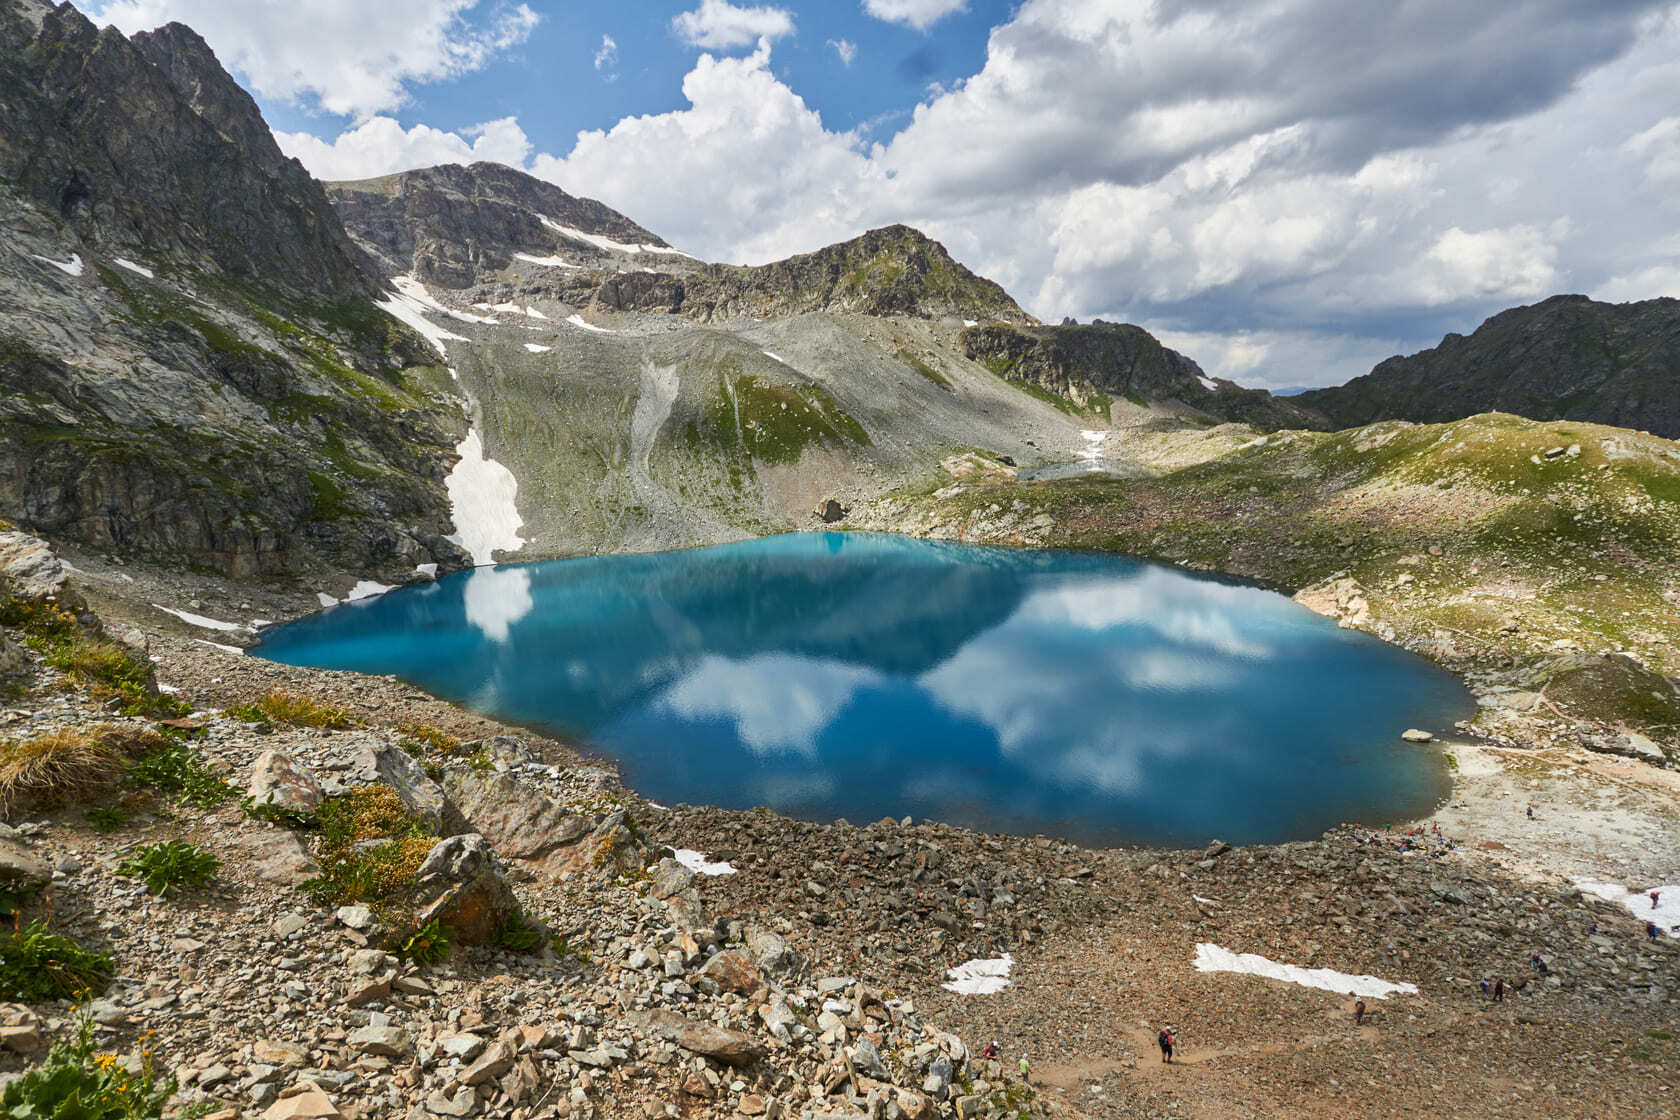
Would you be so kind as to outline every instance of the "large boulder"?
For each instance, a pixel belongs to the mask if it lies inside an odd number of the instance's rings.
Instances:
[[[579,875],[603,875],[610,877],[639,874],[658,858],[659,849],[636,828],[624,811],[618,811],[605,816],[578,842],[550,853],[542,862],[544,869],[560,877]]]
[[[417,886],[432,900],[416,914],[416,924],[422,926],[434,920],[449,931],[451,946],[487,945],[507,922],[521,915],[520,905],[493,850],[481,834],[464,834],[444,839],[432,848],[416,873]]]
[[[388,743],[370,741],[362,743],[353,756],[351,774],[354,779],[368,784],[380,783],[393,788],[409,813],[420,820],[434,833],[442,832],[449,805],[443,790],[430,779],[421,763],[405,751]]]
[[[282,812],[306,816],[318,810],[324,800],[321,786],[309,769],[286,754],[270,750],[260,755],[253,767],[249,787],[254,806],[271,808]]]
[[[51,869],[46,862],[18,842],[6,837],[0,837],[0,889],[11,890],[31,890],[40,888],[51,881]]]
[[[628,1017],[632,1028],[645,1034],[671,1042],[694,1053],[737,1067],[749,1066],[763,1059],[768,1051],[763,1042],[746,1033],[690,1019],[676,1013],[657,1009],[633,1013]]]
[[[79,614],[86,610],[86,602],[69,585],[69,575],[62,563],[44,540],[19,531],[0,532],[0,578],[18,597],[36,601],[52,602],[73,613]]]
[[[510,858],[539,861],[559,850],[578,843],[591,831],[590,820],[571,812],[508,773],[476,770],[466,766],[451,766],[443,775],[443,790],[467,828],[485,837],[500,855]]]

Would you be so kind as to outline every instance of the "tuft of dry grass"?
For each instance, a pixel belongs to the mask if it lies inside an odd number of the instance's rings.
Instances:
[[[320,702],[308,697],[273,689],[252,704],[230,708],[228,712],[238,718],[257,723],[275,723],[335,730],[344,730],[356,726],[357,722],[346,709]]]
[[[9,812],[14,805],[24,803],[44,808],[57,807],[114,784],[130,758],[164,743],[163,737],[148,729],[106,724],[90,728],[64,729],[23,740],[0,743],[0,811]]]

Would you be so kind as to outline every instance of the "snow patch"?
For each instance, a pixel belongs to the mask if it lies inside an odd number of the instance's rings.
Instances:
[[[496,550],[517,551],[526,543],[517,531],[524,524],[516,508],[517,480],[510,470],[498,462],[484,456],[480,437],[475,428],[456,448],[460,458],[446,481],[456,532],[448,538],[468,551],[478,565],[493,564]]]
[[[392,281],[397,290],[385,300],[377,301],[375,305],[421,334],[441,356],[445,355],[444,341],[449,340],[469,342],[467,338],[448,331],[434,324],[425,317],[425,313],[433,308],[442,310],[441,306],[426,293],[423,286],[409,276],[400,276]],[[418,289],[419,295],[413,294],[413,289]]]
[[[978,325],[978,321],[970,319],[964,319],[963,322],[965,328],[970,328]]]
[[[317,598],[318,602],[323,608],[336,606],[340,602],[337,598],[324,592],[317,592]]]
[[[551,351],[553,347],[532,343],[525,343],[523,348],[532,353],[543,353]]]
[[[243,624],[227,622],[188,612],[165,607],[154,603],[155,608],[173,616],[189,624],[200,628],[221,631],[237,631],[247,629]]]
[[[959,994],[989,995],[999,992],[1010,983],[1009,975],[1013,964],[1011,956],[1006,953],[999,958],[971,960],[946,971],[947,980],[941,985],[944,989]]]
[[[151,269],[122,257],[116,257],[113,262],[120,267],[140,275],[148,279],[155,279],[155,273]]]
[[[1584,892],[1625,907],[1636,917],[1645,922],[1655,922],[1660,929],[1673,931],[1680,923],[1680,884],[1653,884],[1644,888],[1628,889],[1619,884],[1578,878],[1574,885]],[[1659,897],[1657,906],[1652,907],[1650,896],[1651,890],[1657,890]]]
[[[569,315],[566,321],[572,325],[595,333],[614,334],[618,332],[596,326],[587,322],[578,314]]]
[[[704,853],[689,849],[675,849],[674,859],[682,866],[698,874],[713,876],[734,874],[738,871],[727,862],[721,861],[715,862],[709,861]]]
[[[1220,387],[1213,380],[1205,376],[1198,376],[1199,381],[1206,390],[1217,392]]]
[[[161,693],[168,695],[173,694],[177,694],[182,690],[177,686],[172,685],[158,681],[157,686],[157,690]]]
[[[393,277],[392,284],[400,293],[413,300],[427,310],[443,314],[466,322],[478,324],[494,324],[497,320],[492,316],[478,316],[446,306],[433,297],[423,283],[410,274]]]
[[[769,351],[765,350],[762,353],[773,360],[783,365],[791,365],[785,359],[778,355]]]
[[[1200,972],[1232,972],[1253,975],[1333,992],[1383,999],[1395,994],[1418,994],[1416,985],[1403,982],[1390,982],[1366,975],[1355,976],[1328,969],[1309,969],[1294,965],[1278,963],[1257,954],[1237,954],[1212,943],[1198,943],[1194,967]]]
[[[539,257],[529,254],[516,252],[513,256],[517,259],[540,266],[562,268],[576,269],[582,267],[569,262],[558,256]]]
[[[415,569],[415,573],[427,579],[436,579],[438,568],[437,562],[418,564]]]
[[[211,641],[203,639],[192,639],[195,643],[205,645],[238,656],[244,656],[245,651],[241,648]]]
[[[80,277],[84,269],[82,258],[77,254],[73,254],[68,262],[62,262],[36,254],[31,254],[35,259],[47,264],[73,277]]]
[[[691,255],[670,247],[647,244],[629,244],[560,224],[540,213],[538,217],[543,225],[567,238],[591,245],[604,251],[632,254],[646,253],[682,256],[698,260]]]
[[[369,580],[363,580],[356,583],[345,598],[345,602],[354,602],[376,597],[386,592],[394,589],[393,585],[387,585]]]

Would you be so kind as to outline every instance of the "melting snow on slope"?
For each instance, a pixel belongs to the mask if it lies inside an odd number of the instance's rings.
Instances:
[[[1101,430],[1082,430],[1080,434],[1085,441],[1086,446],[1076,453],[1078,460],[1086,462],[1095,462],[1104,458],[1103,442],[1108,433]]]
[[[456,532],[448,538],[468,551],[478,565],[493,564],[495,550],[516,551],[526,543],[517,531],[524,524],[516,509],[517,480],[510,470],[498,462],[484,456],[482,443],[475,429],[456,448],[460,458],[446,481]]]
[[[114,264],[149,279],[155,279],[155,274],[151,269],[122,257],[115,257]]]
[[[201,628],[222,631],[236,631],[246,629],[245,625],[222,621],[188,612],[165,607],[154,603],[155,608],[173,616],[191,625]]]
[[[604,236],[590,233],[560,224],[541,214],[537,215],[543,225],[567,238],[589,244],[605,251],[632,254],[646,253],[685,256],[694,259],[691,255],[670,247],[647,244],[634,245],[613,240]]]
[[[516,252],[513,256],[517,259],[540,266],[575,269],[581,266],[569,262],[558,256],[541,257],[529,254]]]
[[[386,585],[370,580],[363,580],[357,582],[348,593],[344,602],[354,602],[373,598],[393,589],[393,585]]]
[[[712,862],[700,851],[688,849],[675,849],[674,859],[682,866],[698,874],[713,876],[735,874],[737,870],[727,862],[722,861]]]
[[[1205,376],[1198,376],[1198,379],[1203,386],[1210,391],[1218,391],[1218,385],[1211,379]]]
[[[1333,992],[1383,999],[1395,994],[1418,994],[1417,986],[1404,982],[1389,982],[1370,976],[1356,976],[1329,969],[1309,969],[1298,966],[1278,963],[1257,954],[1236,954],[1213,943],[1198,943],[1194,967],[1201,972],[1232,972],[1253,975]]]
[[[964,319],[963,322],[965,328],[969,328],[978,325],[977,320]]]
[[[1005,953],[1000,958],[971,960],[947,971],[947,980],[941,986],[946,990],[961,994],[996,994],[1010,983],[1009,976],[1013,963],[1010,955]]]
[[[570,324],[586,330],[598,333],[614,334],[619,332],[613,331],[593,325],[582,319],[580,315],[574,314],[569,316],[566,321]]]
[[[1680,884],[1661,885],[1657,884],[1631,890],[1619,884],[1577,878],[1574,885],[1584,892],[1626,907],[1635,917],[1647,922],[1655,921],[1662,930],[1671,931],[1680,925]],[[1653,908],[1649,894],[1652,889],[1659,892],[1658,905]]]
[[[761,352],[766,356],[779,363],[784,365],[788,365],[785,359],[776,354],[775,354],[766,350]]]
[[[377,302],[377,306],[415,330],[428,340],[441,356],[445,354],[444,341],[449,340],[468,342],[466,338],[437,326],[425,318],[425,312],[434,307],[442,309],[412,277],[396,277],[393,282],[397,290],[388,298]],[[412,294],[413,287],[419,290],[420,296]]]
[[[533,343],[525,343],[523,348],[532,353],[542,353],[551,351],[552,347]]]
[[[79,254],[73,254],[68,262],[62,262],[36,254],[31,254],[35,259],[43,262],[73,277],[78,277],[82,275],[84,267],[82,259]]]
[[[319,604],[324,608],[336,606],[339,601],[336,597],[324,592],[317,592],[317,599]]]

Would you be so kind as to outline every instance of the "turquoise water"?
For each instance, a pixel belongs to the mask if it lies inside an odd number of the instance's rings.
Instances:
[[[1426,814],[1448,788],[1437,752],[1397,741],[1407,726],[1441,729],[1473,710],[1463,686],[1421,659],[1325,620],[1276,593],[1112,555],[984,548],[879,535],[797,534],[684,552],[591,558],[472,570],[269,630],[256,654],[286,663],[393,675],[501,719],[576,738],[619,762],[627,783],[654,801],[770,808],[813,820],[926,817],[989,831],[1056,835],[1086,843],[1268,842],[1310,837],[1341,821],[1379,822]]]

